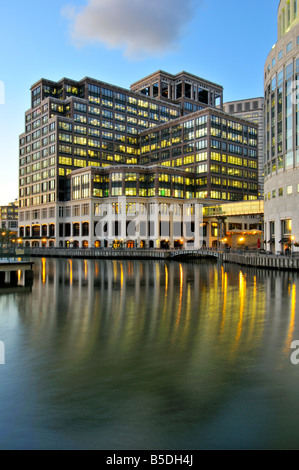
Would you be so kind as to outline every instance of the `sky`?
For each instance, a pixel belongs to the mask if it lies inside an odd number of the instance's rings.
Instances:
[[[13,0],[1,3],[0,29],[0,205],[7,204],[18,197],[18,158],[19,135],[24,132],[24,114],[30,107],[30,87],[41,78],[57,81],[64,77],[79,80],[87,76],[126,88],[138,80],[158,70],[163,70],[173,74],[185,71],[224,86],[224,101],[229,101],[263,96],[263,71],[266,58],[277,39],[277,21],[276,17],[279,0],[151,0],[52,0],[48,3],[37,0]],[[4,87],[4,104],[2,97]]]

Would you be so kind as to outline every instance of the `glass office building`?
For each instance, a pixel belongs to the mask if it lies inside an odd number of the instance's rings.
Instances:
[[[264,92],[265,96],[264,123],[264,163],[265,185],[264,189],[265,207],[265,243],[269,252],[283,252],[297,249],[296,244],[299,240],[299,219],[298,215],[299,193],[299,84],[299,16],[296,0],[283,0],[279,3],[278,14],[278,41],[273,47],[267,59],[264,70]]]

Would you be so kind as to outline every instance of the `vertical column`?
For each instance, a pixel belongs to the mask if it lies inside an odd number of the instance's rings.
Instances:
[[[281,226],[281,222],[280,218],[276,218],[275,221],[275,252],[279,252],[282,251],[282,244],[279,243],[283,236]]]
[[[191,88],[191,99],[194,100],[194,88],[195,86],[193,82],[192,81]]]
[[[153,83],[151,83],[149,87],[150,89],[150,97],[154,98],[153,97]]]
[[[120,197],[122,198],[118,198],[118,215],[117,219],[120,225],[121,229],[119,234],[122,241],[125,243],[127,242],[127,234],[126,215],[126,197]]]
[[[185,91],[185,81],[186,80],[182,79],[182,96],[184,99],[186,94]]]
[[[5,274],[5,284],[10,284],[11,280],[11,273],[10,271],[6,271]]]
[[[151,210],[150,219],[152,227],[153,233],[151,233],[151,238],[154,239],[154,245],[156,248],[160,248],[160,238],[159,231],[160,233],[159,226],[159,205],[156,201],[156,203],[151,205]]]
[[[158,88],[159,86],[158,93],[158,99],[161,99],[162,97],[162,83],[161,78],[159,78],[158,83]]]
[[[211,236],[211,222],[208,222],[206,227],[207,235],[207,248],[211,248],[212,247]]]
[[[269,221],[264,221],[264,236],[265,244],[264,244],[266,251],[269,251],[270,247],[269,248],[268,242],[270,238],[270,225]]]
[[[195,204],[195,225],[194,244],[194,248],[196,249],[200,249],[202,245],[203,241],[203,213],[202,208],[203,206],[199,204]]]

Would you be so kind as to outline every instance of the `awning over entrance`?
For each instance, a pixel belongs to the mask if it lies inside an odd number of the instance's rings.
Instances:
[[[275,243],[275,239],[273,238],[272,238],[266,243],[273,244]]]
[[[289,237],[285,237],[281,239],[279,243],[283,244],[284,243],[291,243],[291,239],[290,237],[288,238]]]

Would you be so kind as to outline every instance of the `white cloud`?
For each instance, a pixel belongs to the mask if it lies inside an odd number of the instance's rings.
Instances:
[[[62,13],[71,20],[71,34],[74,41],[78,44],[83,44],[87,42],[100,42],[111,48],[123,48],[127,56],[134,57],[142,54],[150,55],[167,51],[175,47],[183,35],[194,13],[194,9],[200,0],[87,0],[87,5],[76,11],[73,7],[66,7]]]

